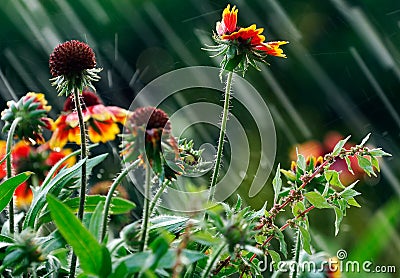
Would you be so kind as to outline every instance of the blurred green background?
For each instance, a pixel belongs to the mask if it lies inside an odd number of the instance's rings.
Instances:
[[[270,66],[262,72],[251,69],[245,78],[261,93],[269,108],[275,123],[277,140],[277,162],[287,169],[290,165],[292,147],[309,141],[311,152],[328,149],[330,134],[352,135],[352,142],[359,142],[367,133],[372,132],[371,144],[383,147],[394,156],[382,162],[382,171],[377,178],[369,179],[362,175],[358,189],[362,194],[358,199],[363,208],[352,208],[343,222],[340,234],[334,238],[334,216],[332,211],[311,212],[310,219],[313,228],[313,240],[317,249],[327,250],[334,256],[339,249],[346,250],[350,259],[373,261],[374,265],[395,265],[400,274],[400,203],[400,148],[400,104],[398,97],[400,90],[400,2],[396,0],[353,0],[284,0],[243,0],[229,2],[239,7],[239,25],[246,26],[255,23],[260,27],[264,27],[267,40],[287,40],[291,43],[283,47],[289,59],[269,58]],[[65,100],[58,96],[49,82],[48,58],[56,44],[72,39],[86,41],[95,51],[99,66],[104,68],[101,81],[96,85],[99,94],[106,104],[127,108],[141,88],[157,77],[172,70],[195,65],[217,66],[218,62],[201,49],[204,43],[211,43],[212,31],[228,1],[158,0],[151,1],[133,0],[96,1],[90,0],[2,0],[0,11],[0,109],[5,109],[7,100],[17,99],[29,91],[43,92],[53,107],[51,117],[56,118]],[[249,204],[257,208],[272,197],[270,180],[260,194],[253,198],[247,196],[248,187],[258,163],[257,159],[252,159],[249,171],[239,191]],[[220,105],[221,94],[195,90],[187,97],[189,102],[206,99]],[[108,179],[118,171],[118,154],[114,156],[94,179]],[[253,158],[257,158],[258,133],[253,122],[249,121],[245,131],[253,142],[251,150]],[[240,119],[248,117],[244,108],[233,102],[233,114]],[[177,109],[171,100],[163,108],[170,113]],[[103,151],[116,150],[118,142],[101,147]],[[399,274],[381,274],[373,273],[373,277],[400,277]],[[210,130],[210,137],[216,145],[217,134],[216,128]],[[367,277],[367,274],[346,273],[347,277]],[[226,156],[228,161],[231,154],[227,151]]]

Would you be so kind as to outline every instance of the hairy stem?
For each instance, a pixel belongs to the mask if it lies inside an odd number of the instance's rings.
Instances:
[[[152,170],[149,162],[147,160],[145,165],[146,169],[145,183],[144,202],[143,214],[142,218],[143,220],[141,230],[141,241],[140,252],[144,251],[145,250],[147,246],[148,236],[148,227],[150,215],[150,201],[151,179],[151,174]]]
[[[85,201],[86,197],[87,179],[87,162],[86,164],[87,152],[86,129],[84,120],[82,110],[80,99],[80,93],[76,87],[72,91],[74,98],[75,105],[78,117],[80,131],[81,149],[81,160],[84,160],[81,170],[81,179],[80,196],[80,200],[78,212],[78,219],[81,220],[83,219]],[[75,277],[76,263],[77,259],[75,254],[73,252],[71,259],[70,271],[69,278]]]
[[[164,182],[160,180],[160,186],[156,193],[152,199],[150,203],[150,210],[149,208],[150,214],[153,214],[157,204],[158,199],[159,199],[164,191],[168,184],[167,182]]]
[[[219,174],[220,167],[223,151],[224,141],[229,112],[229,105],[233,73],[234,72],[230,71],[227,76],[227,78],[225,90],[225,94],[223,111],[220,131],[217,150],[217,153],[214,167],[211,181],[210,190],[208,201],[214,201],[215,187]]]
[[[12,169],[12,156],[11,152],[15,130],[18,124],[22,119],[23,118],[17,117],[13,122],[8,133],[6,145],[6,154],[7,156],[6,161],[6,165],[7,179],[11,178],[13,176]],[[14,199],[13,197],[10,201],[9,206],[9,229],[10,235],[14,233],[15,220],[14,222]]]
[[[107,195],[103,213],[102,225],[101,230],[101,238],[100,243],[104,240],[107,230],[107,223],[108,215],[113,195],[114,192],[117,187],[130,171],[138,166],[138,165],[140,161],[139,159],[134,162],[125,168],[117,177],[112,184],[109,190]]]

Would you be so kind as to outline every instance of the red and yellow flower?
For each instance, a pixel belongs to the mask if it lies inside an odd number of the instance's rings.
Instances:
[[[12,166],[16,174],[28,171],[35,173],[33,176],[19,186],[14,193],[16,207],[19,209],[27,209],[31,203],[33,198],[33,194],[30,186],[40,186],[50,169],[59,161],[71,153],[71,149],[64,149],[58,152],[49,149],[48,144],[44,144],[36,148],[27,144],[23,140],[15,144],[11,152],[12,160]],[[6,150],[6,141],[0,141],[0,160],[4,157]],[[0,179],[6,178],[5,162],[0,165]],[[75,157],[70,157],[64,164],[64,166],[72,166],[76,161]]]
[[[238,11],[235,6],[230,10],[230,4],[224,9],[222,16],[222,22],[217,22],[217,26],[216,28],[218,36],[223,40],[228,41],[233,41],[243,46],[253,48],[253,50],[261,51],[268,55],[281,57],[286,59],[286,56],[280,48],[280,46],[289,43],[286,41],[280,41],[264,42],[266,37],[261,34],[265,30],[262,28],[257,28],[255,24],[245,28],[241,28],[237,26],[237,15]]]
[[[257,61],[266,63],[265,58],[268,56],[273,56],[287,58],[280,46],[289,43],[286,41],[277,41],[265,42],[265,36],[262,34],[264,30],[263,28],[257,28],[255,24],[253,24],[248,27],[241,27],[237,26],[237,18],[238,10],[235,5],[231,10],[229,3],[222,13],[222,20],[216,23],[216,33],[213,38],[219,45],[211,47],[207,50],[219,52],[217,55],[224,55],[221,65],[223,69],[233,70],[237,67],[244,72],[246,71],[249,64],[257,68],[255,62]]]
[[[119,123],[123,124],[128,114],[128,111],[122,108],[115,106],[105,106],[95,93],[87,90],[82,91],[83,112],[82,110],[85,123],[87,123],[89,140],[94,143],[102,142],[103,143],[114,140],[120,131],[118,124]],[[64,106],[64,111],[55,122],[53,126],[53,134],[49,142],[51,149],[61,149],[68,142],[73,142],[77,144],[81,144],[78,116],[75,110],[75,106],[72,95],[66,99]]]

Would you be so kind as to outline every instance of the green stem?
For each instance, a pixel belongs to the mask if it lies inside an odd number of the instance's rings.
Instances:
[[[158,200],[161,196],[168,184],[167,182],[164,182],[160,180],[160,186],[156,193],[152,199],[152,201],[150,203],[150,208],[149,210],[151,214],[153,214],[156,207],[156,205]]]
[[[141,245],[139,251],[141,252],[145,250],[147,246],[148,236],[148,227],[150,215],[150,201],[151,179],[151,175],[152,169],[149,162],[146,159],[146,166],[145,164],[146,170],[145,179],[144,204],[142,220],[143,219],[141,230]]]
[[[227,76],[225,91],[224,105],[223,110],[222,119],[219,137],[218,144],[216,159],[212,176],[208,201],[210,202],[214,200],[215,191],[215,187],[219,175],[219,171],[223,152],[224,140],[226,132],[226,128],[229,112],[229,105],[231,88],[232,82],[233,73],[234,72],[230,71]]]
[[[6,165],[7,179],[11,178],[13,176],[12,171],[12,156],[11,152],[15,130],[18,124],[22,119],[21,117],[17,117],[13,122],[8,133],[8,135],[6,145],[6,154],[7,156],[6,161]],[[14,234],[14,228],[15,224],[14,221],[14,198],[12,198],[9,204],[9,230],[10,234]]]
[[[101,231],[101,238],[100,242],[102,242],[103,241],[106,234],[107,228],[107,223],[108,215],[113,195],[114,192],[117,187],[130,171],[135,168],[139,164],[140,160],[138,159],[123,170],[117,177],[112,184],[109,190],[107,195],[104,209],[103,216]]]
[[[78,117],[79,126],[80,130],[81,148],[81,160],[84,160],[81,170],[81,179],[80,196],[80,200],[78,212],[78,219],[82,221],[84,212],[84,206],[86,197],[87,177],[87,162],[86,164],[87,152],[86,129],[84,120],[82,110],[80,99],[80,93],[76,87],[72,91],[74,98],[75,105]],[[75,276],[76,265],[77,259],[75,253],[73,253],[71,259],[70,272],[69,277],[72,278]]]
[[[224,242],[218,249],[213,252],[212,256],[209,260],[209,264],[208,262],[206,268],[204,271],[202,275],[202,278],[206,278],[210,277],[210,273],[212,269],[226,245]]]

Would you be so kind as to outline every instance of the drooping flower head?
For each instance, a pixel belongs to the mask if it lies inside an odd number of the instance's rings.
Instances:
[[[142,107],[135,110],[127,119],[125,126],[125,131],[123,135],[122,151],[121,153],[127,162],[131,162],[139,158],[144,162],[147,159],[155,172],[159,174],[166,171],[171,176],[170,169],[164,170],[163,166],[166,166],[165,157],[172,154],[172,160],[177,160],[179,159],[177,142],[171,133],[171,124],[168,116],[163,110],[152,107]]]
[[[120,131],[118,123],[124,124],[128,111],[122,108],[115,106],[105,106],[97,95],[86,89],[81,94],[83,106],[83,110],[82,110],[84,121],[88,127],[88,137],[91,142],[96,143],[101,142],[105,143],[114,140]],[[81,144],[78,115],[75,108],[75,103],[73,100],[73,96],[69,96],[64,103],[63,113],[58,117],[53,126],[53,134],[49,142],[50,148],[55,149],[61,149],[69,141],[77,144]]]
[[[13,122],[17,119],[19,120],[14,133],[16,137],[31,144],[43,143],[44,139],[42,135],[43,127],[51,130],[52,120],[47,117],[47,113],[52,107],[47,105],[47,101],[43,95],[45,94],[29,92],[18,101],[11,101],[7,102],[8,108],[2,111],[1,116],[1,120],[6,121],[2,131],[5,133],[9,131]]]
[[[42,183],[52,166],[72,152],[72,149],[64,149],[58,152],[50,150],[47,143],[38,147],[34,147],[25,143],[23,140],[14,145],[11,151],[13,169],[15,170],[16,174],[28,171],[35,173],[27,181],[18,186],[14,193],[16,207],[21,210],[25,210],[28,209],[32,201],[33,197],[31,186],[38,187]],[[0,160],[4,157],[6,150],[6,141],[0,141]],[[6,178],[5,162],[0,165],[0,179]],[[70,157],[64,164],[64,166],[72,166],[76,161],[75,157]]]
[[[235,5],[231,10],[229,3],[222,13],[222,20],[216,23],[216,34],[214,34],[213,39],[219,45],[210,47],[206,50],[218,52],[215,56],[224,55],[221,65],[222,69],[232,71],[238,68],[244,74],[248,67],[250,65],[258,69],[256,62],[268,63],[266,61],[267,56],[273,56],[287,58],[280,46],[289,43],[286,41],[277,41],[265,42],[265,36],[261,33],[265,30],[262,28],[257,28],[255,24],[245,28],[237,26],[237,18],[238,10]]]
[[[94,89],[91,82],[93,81],[97,81],[101,78],[96,74],[102,70],[96,67],[96,61],[94,51],[85,43],[75,40],[71,40],[58,45],[54,49],[50,56],[49,63],[50,72],[53,77],[50,81],[53,81],[52,85],[55,86],[60,95],[65,94],[67,95],[72,92],[72,89],[77,89],[81,92],[86,85]]]

